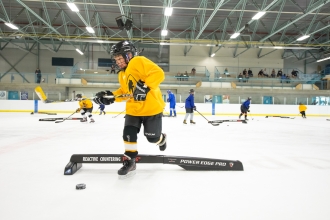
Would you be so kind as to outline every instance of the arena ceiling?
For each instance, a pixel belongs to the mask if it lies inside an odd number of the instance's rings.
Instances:
[[[68,0],[0,0],[0,50],[5,49],[7,45],[14,44],[20,49],[30,51],[40,43],[51,51],[56,52],[60,50],[63,45],[70,45],[83,51],[86,50],[88,44],[95,43],[100,44],[105,51],[109,52],[112,44],[124,39],[129,39],[141,47],[155,48],[160,58],[163,50],[170,45],[185,45],[184,55],[189,55],[189,50],[193,47],[210,47],[210,55],[223,48],[229,47],[236,49],[232,57],[236,57],[252,48],[259,48],[259,57],[264,56],[278,49],[283,49],[283,59],[294,57],[299,60],[308,60],[312,63],[330,53],[330,0],[142,0],[80,0],[76,1]],[[117,23],[119,17],[124,23],[132,21],[132,27],[121,30]],[[66,3],[74,3],[78,8],[79,12],[73,12]],[[172,16],[164,16],[165,7],[173,8]],[[251,19],[259,12],[266,12],[260,19]],[[11,23],[19,29],[9,28],[5,23]],[[95,33],[90,33],[86,30],[87,26],[93,28]],[[261,56],[261,51],[266,48],[271,51]],[[167,37],[161,35],[162,29],[168,31]],[[304,35],[310,36],[301,41],[297,40]],[[238,37],[232,39],[233,33],[240,33]]]

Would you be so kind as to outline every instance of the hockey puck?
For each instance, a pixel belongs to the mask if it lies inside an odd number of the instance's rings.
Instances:
[[[77,190],[81,190],[86,188],[86,184],[77,184],[76,187]]]

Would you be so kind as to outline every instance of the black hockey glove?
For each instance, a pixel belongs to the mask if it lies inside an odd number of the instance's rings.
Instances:
[[[109,105],[113,103],[114,103],[115,99],[116,98],[104,98],[104,96],[113,96],[113,93],[111,91],[107,90],[106,91],[102,91],[97,93],[95,98],[93,100],[96,104],[101,105],[99,104]]]
[[[196,111],[196,106],[195,107],[194,105],[193,110]]]
[[[139,80],[136,85],[136,87],[133,93],[134,100],[137,101],[145,101],[146,99],[147,94],[150,90],[150,88],[149,88],[145,85],[143,81]]]

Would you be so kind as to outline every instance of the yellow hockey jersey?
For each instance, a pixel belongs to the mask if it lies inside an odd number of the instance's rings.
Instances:
[[[87,99],[85,98],[87,97],[83,97],[82,100],[79,101],[79,103],[80,109],[85,108],[92,108],[93,106],[93,104],[91,100]]]
[[[145,101],[135,101],[133,97],[131,98],[116,98],[115,101],[119,102],[127,99],[126,108],[126,114],[136,116],[150,116],[158,114],[162,112],[165,106],[159,86],[161,82],[165,79],[165,75],[163,71],[160,67],[150,60],[143,56],[137,56],[131,59],[125,71],[120,71],[118,76],[119,78],[120,88],[112,93],[115,95],[128,94],[133,94],[136,84],[139,80],[143,81],[151,89],[147,94]]]
[[[299,112],[306,111],[307,107],[305,105],[301,104],[300,106],[299,104]]]

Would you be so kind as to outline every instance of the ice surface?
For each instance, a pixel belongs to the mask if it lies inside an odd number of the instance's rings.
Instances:
[[[219,126],[212,126],[202,117],[195,113],[196,125],[183,125],[183,115],[173,118],[163,117],[163,130],[168,136],[167,150],[160,153],[158,146],[148,143],[141,131],[138,137],[138,149],[140,154],[168,155],[202,157],[233,160],[239,160],[243,163],[244,171],[186,171],[178,166],[163,164],[137,164],[137,174],[130,179],[119,180],[117,174],[120,164],[86,164],[73,176],[63,176],[64,169],[72,154],[123,154],[122,132],[124,120],[123,115],[113,118],[114,115],[93,115],[96,121],[93,125],[74,121],[66,121],[62,123],[46,122],[39,122],[38,118],[55,117],[67,117],[67,114],[52,116],[24,113],[0,113],[1,122],[0,143],[0,220],[42,220],[77,219],[81,220],[100,219],[194,219],[263,220],[306,219],[328,220],[330,216],[330,122],[323,118],[300,118],[290,119],[255,117],[246,124],[234,122],[224,123]],[[232,117],[224,117],[205,115],[208,120],[235,119]],[[75,186],[80,183],[86,183],[86,190],[76,190]]]

